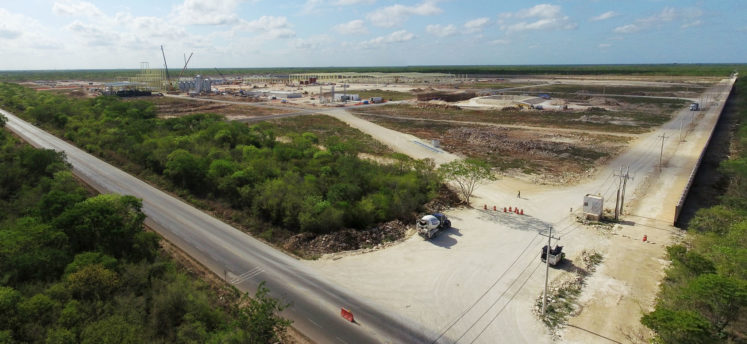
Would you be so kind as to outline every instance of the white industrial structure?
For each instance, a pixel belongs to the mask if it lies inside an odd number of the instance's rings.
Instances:
[[[179,82],[179,87],[180,91],[184,92],[195,93],[203,93],[211,91],[213,82],[210,78],[204,78],[200,75],[196,75],[193,80],[185,80]]]
[[[601,218],[603,210],[603,196],[599,195],[588,194],[584,196],[583,211],[584,218],[590,220],[599,221]]]

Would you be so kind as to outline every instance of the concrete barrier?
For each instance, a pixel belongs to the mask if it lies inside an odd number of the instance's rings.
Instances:
[[[703,158],[708,147],[711,141],[716,127],[729,96],[733,90],[733,86],[736,81],[736,78],[731,78],[728,85],[729,91],[726,98],[722,101],[720,103],[717,110],[717,118],[706,142],[690,174],[688,181],[678,202],[675,207],[674,219],[672,225],[675,227],[681,211],[687,198],[688,194]]]

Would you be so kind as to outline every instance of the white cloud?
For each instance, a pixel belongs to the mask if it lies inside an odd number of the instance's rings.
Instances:
[[[444,37],[453,35],[457,33],[457,28],[453,25],[444,25],[446,26],[438,24],[434,25],[426,25],[426,31],[431,34],[440,37]]]
[[[626,24],[628,25],[624,25],[616,27],[613,31],[616,33],[633,33],[641,30],[641,26],[634,24]]]
[[[405,30],[400,30],[391,33],[385,36],[380,36],[367,41],[361,42],[360,46],[364,48],[368,48],[385,45],[385,44],[398,43],[409,41],[415,38],[415,35]]]
[[[648,17],[637,19],[634,23],[618,26],[612,30],[616,33],[633,33],[647,30],[658,27],[666,23],[677,21],[681,22],[681,28],[684,28],[701,25],[700,18],[703,14],[702,10],[695,8],[678,9],[669,7],[665,7],[660,13]]]
[[[697,19],[690,22],[683,23],[681,26],[681,28],[685,29],[686,28],[700,26],[702,23],[702,21],[698,19]]]
[[[339,24],[333,27],[333,30],[341,34],[350,34],[354,35],[367,34],[368,30],[365,28],[363,20],[357,19],[358,20],[353,20],[346,23]]]
[[[597,16],[590,18],[590,21],[601,21],[609,19],[619,15],[619,14],[613,11],[607,11]]]
[[[176,6],[174,12],[179,23],[187,25],[191,24],[196,25],[222,25],[233,24],[237,22],[238,18],[235,14],[239,4],[244,0],[212,0],[208,1],[200,0],[186,0],[181,4]]]
[[[0,41],[3,45],[2,51],[2,55],[10,53],[14,50],[26,53],[30,53],[29,49],[56,49],[61,47],[59,41],[51,38],[53,31],[35,19],[27,16],[10,12],[0,7]]]
[[[328,35],[319,35],[317,36],[310,37],[306,39],[296,39],[292,42],[293,46],[297,49],[304,50],[317,50],[321,49],[325,45],[333,41]]]
[[[65,1],[63,2],[55,2],[52,9],[54,13],[58,15],[69,16],[76,16],[99,17],[103,16],[103,13],[93,4],[89,2],[81,1],[77,2],[71,1]]]
[[[512,12],[499,14],[499,22],[501,30],[509,32],[516,32],[536,30],[571,30],[576,28],[577,24],[572,22],[568,16],[562,15],[560,6],[547,4],[539,4],[530,8],[511,13]]]
[[[490,24],[490,19],[486,17],[481,17],[483,18],[477,18],[469,21],[464,24],[465,32],[468,33],[481,32],[484,28],[486,26]]]
[[[351,5],[368,4],[372,4],[376,2],[376,0],[338,0],[334,3],[337,5],[344,6]]]
[[[80,38],[82,38],[85,45],[94,47],[101,46],[110,46],[119,43],[120,37],[117,32],[107,32],[101,29],[96,25],[86,23],[76,20],[65,28]]]
[[[498,39],[487,42],[491,45],[502,45],[509,44],[511,41],[507,39]]]
[[[258,19],[251,21],[240,20],[240,23],[234,28],[241,31],[250,31],[264,34],[272,38],[290,38],[295,36],[295,32],[291,28],[292,26],[289,22],[286,17],[263,16]]]
[[[392,27],[400,25],[406,21],[409,17],[414,15],[427,16],[435,15],[444,11],[436,6],[433,1],[425,1],[413,6],[408,6],[397,4],[387,7],[379,9],[368,14],[367,19],[374,25],[382,27]]]

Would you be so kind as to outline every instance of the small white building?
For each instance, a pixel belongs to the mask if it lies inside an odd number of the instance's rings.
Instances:
[[[587,194],[584,198],[583,209],[583,217],[589,220],[600,221],[603,211],[603,197],[600,195]]]
[[[338,93],[334,95],[335,102],[336,101],[342,102],[345,101],[360,101],[360,96],[357,94],[340,94]]]

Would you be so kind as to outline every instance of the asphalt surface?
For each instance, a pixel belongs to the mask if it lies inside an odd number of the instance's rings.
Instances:
[[[258,240],[253,238],[170,195],[165,193],[103,161],[5,111],[0,110],[8,119],[6,127],[34,146],[65,152],[75,174],[101,193],[112,193],[133,195],[143,200],[143,212],[147,215],[146,224],[195,259],[218,275],[222,276],[241,290],[253,293],[263,280],[274,297],[278,297],[291,304],[282,314],[292,320],[295,328],[317,343],[430,343],[436,336],[422,326],[378,306],[363,295],[357,295],[322,278],[310,267]],[[340,314],[341,306],[351,310],[355,317],[355,324],[343,319]]]

